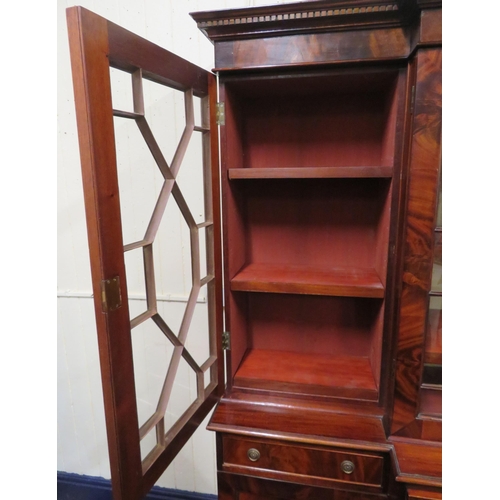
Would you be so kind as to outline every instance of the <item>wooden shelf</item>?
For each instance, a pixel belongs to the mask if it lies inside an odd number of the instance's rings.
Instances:
[[[324,270],[308,267],[268,264],[253,264],[246,265],[231,281],[231,291],[243,291],[300,294],[322,295],[351,297],[384,298],[384,287],[375,269],[341,268]]]
[[[422,387],[420,391],[420,409],[419,416],[425,418],[425,417],[438,418],[442,418],[442,389],[435,387],[436,388],[426,387]]]
[[[393,174],[393,166],[339,166],[337,167],[300,167],[290,168],[286,167],[270,168],[232,168],[228,169],[228,173],[229,179],[271,179],[316,178],[391,178]]]
[[[403,482],[433,486],[440,486],[442,473],[442,443],[412,440],[408,442],[396,440],[393,440],[394,450],[397,462],[397,468],[399,471],[397,480]]]
[[[354,397],[362,399],[377,400],[378,393],[369,358],[365,357],[345,356],[338,356],[284,351],[249,349],[246,354],[234,377],[234,386],[273,391],[343,397]]]

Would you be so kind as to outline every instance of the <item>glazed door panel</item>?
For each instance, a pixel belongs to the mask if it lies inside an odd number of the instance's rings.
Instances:
[[[222,339],[222,303],[221,272],[218,154],[215,118],[216,86],[214,75],[80,7],[73,7],[67,11],[93,288],[114,500],[137,500],[146,494],[214,405],[223,390]],[[174,321],[168,317],[160,281],[173,279],[165,269],[173,265],[170,233],[161,240],[173,217],[181,225],[180,234],[187,248],[188,283],[184,309]],[[151,86],[173,93],[185,117],[185,127],[176,139],[171,160],[164,150],[163,134],[157,134],[145,95]],[[119,157],[117,143],[120,135],[137,134],[147,155],[147,161],[137,160],[137,169],[133,168],[136,150],[131,150],[123,162]],[[121,82],[127,81],[131,108],[118,107],[113,90],[113,75]],[[188,197],[196,155],[201,165],[200,196]],[[153,180],[150,188],[146,186],[141,168],[147,163],[151,166]],[[206,328],[207,339],[202,350],[198,335],[193,342],[193,328]],[[148,349],[135,352],[136,345],[147,341],[155,361],[142,360]],[[120,169],[124,162],[128,166],[127,175],[136,177],[125,190]],[[127,229],[127,216],[145,222]],[[177,381],[182,372],[190,383],[189,389]],[[149,391],[146,406],[140,392],[146,385]],[[176,394],[185,399],[180,411],[175,400]],[[144,297],[133,287],[140,281]],[[157,385],[151,390],[151,379]],[[132,209],[126,204],[132,199]]]

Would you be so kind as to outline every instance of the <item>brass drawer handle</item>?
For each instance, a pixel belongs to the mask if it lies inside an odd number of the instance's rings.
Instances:
[[[341,464],[341,468],[344,473],[347,474],[352,474],[354,471],[355,467],[354,463],[348,460],[344,460]]]
[[[254,462],[259,460],[260,458],[260,453],[257,449],[253,448],[250,448],[247,453],[249,460]]]

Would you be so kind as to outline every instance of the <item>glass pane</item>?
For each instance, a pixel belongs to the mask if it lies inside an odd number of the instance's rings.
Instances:
[[[442,299],[441,295],[442,289],[442,195],[441,172],[440,173],[436,219],[436,224],[434,234],[434,248],[431,290],[429,301],[424,359],[424,365],[422,381],[423,387],[423,391],[421,394],[421,413],[437,416],[441,411],[435,412],[437,403],[441,400],[442,372]],[[429,408],[434,409],[429,413]]]
[[[434,258],[432,276],[431,290],[435,292],[442,292],[442,233],[435,231]]]
[[[136,398],[143,465],[148,467],[194,414],[216,385],[216,350],[214,316],[210,311],[214,300],[214,282],[205,277],[209,271],[213,275],[213,232],[209,166],[209,136],[206,129],[200,130],[201,120],[206,118],[206,101],[196,100],[196,118],[191,114],[193,91],[180,92],[142,78],[138,72],[133,75],[112,72],[118,90],[113,95],[113,103],[121,112],[115,114],[115,129],[121,213],[125,247],[126,275],[130,306]],[[194,127],[194,119],[198,120],[198,131]]]
[[[442,227],[442,189],[440,185],[440,189],[438,195],[438,204],[437,208],[436,225],[438,228]]]
[[[429,302],[428,318],[426,340],[424,360],[424,366],[422,384],[439,386],[442,385],[442,298],[439,296],[431,296]]]
[[[442,364],[442,297],[438,296],[431,296],[429,301],[428,322],[425,352],[425,363],[434,364]]]

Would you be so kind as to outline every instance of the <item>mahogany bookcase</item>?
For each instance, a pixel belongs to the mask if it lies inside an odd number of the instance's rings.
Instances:
[[[440,214],[441,126],[441,2],[429,0],[360,0],[326,1],[322,0],[265,7],[192,13],[194,20],[214,45],[218,87],[213,75],[80,7],[68,8],[68,18],[109,447],[115,499],[142,498],[216,402],[209,428],[217,433],[218,494],[220,499],[441,499],[441,218]],[[145,237],[138,242],[123,242],[113,134],[113,115],[135,120],[163,176],[164,184]],[[174,333],[159,314],[155,299],[153,241],[166,204],[174,199],[190,228],[194,284],[180,332]],[[157,410],[141,428],[137,420],[131,330],[143,321],[152,320],[175,347]],[[187,124],[173,162],[168,165],[148,125],[141,94],[143,78],[184,92]],[[188,142],[196,131],[204,137],[205,221],[196,224],[175,180]],[[181,359],[196,372],[198,397],[171,429],[165,428],[164,409]],[[186,347],[193,302],[202,286],[209,290],[210,356],[198,365]],[[143,249],[148,309],[133,319],[128,308],[124,252]],[[112,110],[109,77],[110,66],[132,74],[134,112]],[[200,275],[198,232],[207,228],[207,276]],[[156,432],[156,445],[148,456],[141,458],[140,441],[150,431]],[[193,95],[203,99],[202,125],[190,120]]]

